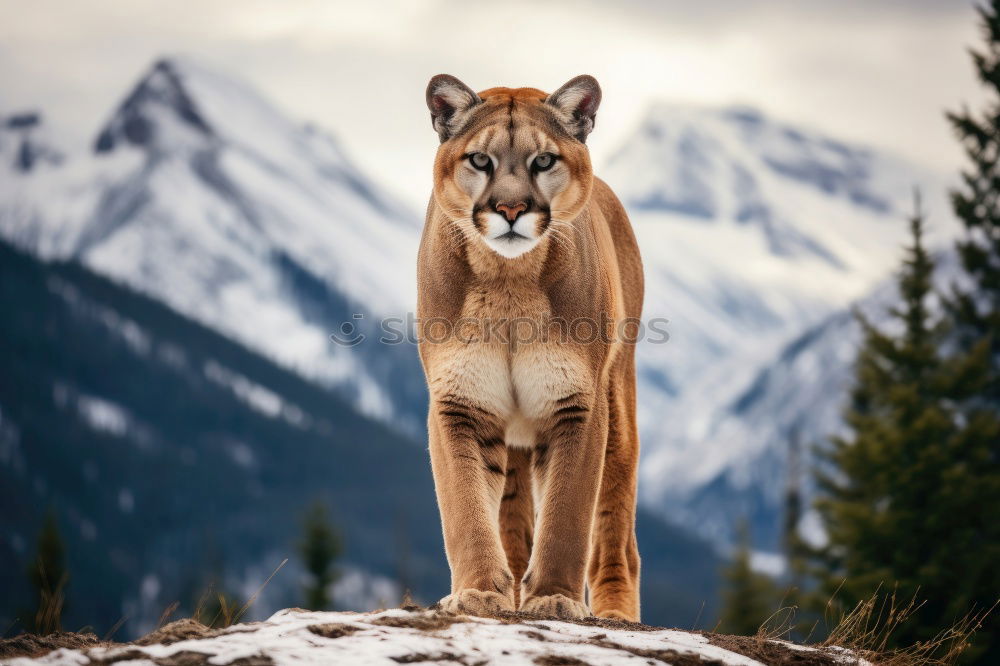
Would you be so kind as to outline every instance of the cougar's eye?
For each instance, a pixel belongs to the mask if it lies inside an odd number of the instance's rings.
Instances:
[[[492,162],[489,156],[484,153],[478,152],[477,153],[473,153],[469,156],[469,160],[473,167],[482,171],[489,171],[492,167]]]
[[[532,163],[532,169],[536,171],[545,171],[551,168],[555,164],[556,160],[555,156],[549,153],[542,153],[535,157]]]

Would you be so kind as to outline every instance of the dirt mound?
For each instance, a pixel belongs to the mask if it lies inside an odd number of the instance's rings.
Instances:
[[[144,646],[158,644],[169,645],[180,641],[210,637],[218,634],[218,630],[213,630],[192,618],[174,621],[147,635],[135,641],[134,644]]]
[[[279,611],[266,621],[241,624],[216,630],[190,619],[173,622],[129,644],[103,642],[93,634],[62,633],[44,637],[24,635],[0,642],[0,659],[28,657],[15,663],[19,666],[29,666],[34,658],[63,647],[67,663],[95,666],[139,661],[160,666],[271,666],[275,664],[352,663],[361,661],[372,664],[453,663],[468,666],[491,663],[500,655],[508,662],[557,666],[586,666],[596,664],[668,663],[678,666],[733,666],[753,664],[778,664],[786,666],[829,666],[847,661],[845,654],[759,637],[742,637],[661,628],[621,621],[591,618],[574,622],[507,612],[495,618],[470,617],[410,607],[365,613],[315,612],[293,609]]]
[[[60,648],[77,649],[114,645],[113,643],[102,641],[93,633],[58,632],[44,636],[39,636],[31,634],[23,634],[10,638],[0,640],[0,659],[39,656]]]

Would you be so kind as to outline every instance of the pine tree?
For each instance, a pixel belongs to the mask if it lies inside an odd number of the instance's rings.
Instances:
[[[780,580],[780,586],[784,591],[779,605],[790,611],[780,619],[788,621],[788,639],[801,640],[808,636],[814,623],[814,615],[809,612],[809,567],[808,556],[810,548],[799,533],[803,504],[802,473],[802,448],[801,429],[797,426],[790,431],[788,443],[787,469],[782,536],[782,547],[786,562],[786,571]]]
[[[979,115],[966,110],[948,116],[970,162],[962,174],[962,186],[951,193],[953,209],[966,231],[956,245],[964,275],[946,299],[946,307],[955,322],[956,374],[954,397],[963,431],[958,445],[968,465],[949,498],[954,511],[962,514],[965,531],[960,535],[967,547],[980,554],[963,575],[982,586],[978,593],[968,595],[979,608],[990,608],[1000,594],[1000,579],[995,562],[1000,561],[1000,523],[994,514],[1000,503],[1000,165],[1000,0],[994,0],[978,9],[985,45],[981,50],[971,52],[976,74],[989,95],[986,107]],[[1000,613],[998,608],[988,617],[974,644],[984,663],[1000,663]]]
[[[61,621],[65,606],[64,590],[69,578],[65,565],[65,552],[63,542],[59,532],[54,512],[49,511],[39,534],[36,554],[28,568],[28,577],[36,593],[36,607],[29,620],[31,629],[37,634],[44,635],[61,630]]]
[[[334,566],[336,560],[342,553],[342,544],[340,538],[329,522],[325,506],[318,501],[306,514],[304,538],[300,545],[300,552],[305,568],[311,579],[305,590],[305,607],[312,610],[328,610],[332,603],[329,591],[330,585],[336,581],[338,574]]]
[[[976,355],[988,368],[985,386],[975,392],[978,404],[992,409],[994,417],[1000,416],[1000,165],[1000,26],[1000,0],[993,0],[987,6],[978,8],[986,42],[984,50],[971,52],[976,72],[990,98],[984,111],[977,115],[967,109],[948,116],[971,164],[962,174],[962,186],[951,193],[953,210],[965,227],[965,235],[957,244],[958,255],[971,284],[956,287],[948,304],[956,320],[956,331],[965,351]]]
[[[918,204],[910,225],[912,238],[898,282],[901,303],[890,309],[893,333],[880,330],[859,313],[865,339],[856,364],[856,378],[846,419],[852,435],[834,439],[826,455],[832,469],[817,475],[822,497],[816,502],[830,541],[820,554],[828,569],[820,592],[838,599],[846,611],[879,592],[895,593],[897,600],[923,602],[913,616],[892,633],[890,646],[906,646],[933,638],[965,615],[997,593],[996,539],[983,541],[995,505],[982,504],[976,494],[982,487],[979,481],[996,482],[995,474],[969,443],[969,430],[955,410],[954,394],[970,375],[964,360],[943,356],[950,333],[943,316],[931,314],[933,263],[923,244],[923,219]],[[981,650],[993,640],[988,634],[979,640]]]
[[[805,566],[803,559],[805,545],[799,535],[799,526],[802,516],[802,446],[800,429],[797,425],[790,433],[788,444],[787,471],[782,532],[782,547],[788,566],[788,582],[791,596],[795,597],[801,593]]]
[[[719,625],[719,632],[743,636],[753,636],[775,611],[777,606],[777,589],[771,578],[752,569],[751,560],[749,531],[745,523],[740,528],[739,544],[731,562],[724,571],[723,605]]]

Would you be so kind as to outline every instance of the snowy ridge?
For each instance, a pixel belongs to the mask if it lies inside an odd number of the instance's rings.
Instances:
[[[366,507],[363,511],[343,510],[332,519],[345,547],[332,593],[340,609],[365,610],[400,600],[404,587],[417,599],[436,600],[447,586],[447,570],[426,454],[411,440],[360,414],[345,399],[151,299],[123,288],[75,263],[44,263],[0,241],[0,280],[8,307],[0,331],[0,367],[4,367],[0,408],[0,485],[9,501],[0,528],[0,589],[11,602],[0,608],[0,625],[16,627],[20,599],[31,599],[30,584],[23,571],[46,506],[60,505],[60,533],[72,558],[73,600],[63,618],[67,626],[110,627],[126,617],[116,636],[133,639],[156,627],[165,607],[177,601],[191,613],[206,589],[223,590],[234,598],[250,599],[286,557],[291,560],[261,593],[244,619],[259,619],[300,602],[305,570],[297,553],[302,533],[301,516],[319,500],[329,507]]]
[[[686,488],[657,487],[646,501],[651,505],[673,507],[672,517],[720,543],[729,542],[738,523],[746,518],[755,526],[757,542],[767,549],[773,549],[780,537],[774,516],[780,511],[789,476],[790,457],[794,446],[800,459],[797,475],[808,508],[815,490],[811,471],[818,462],[813,447],[825,445],[831,436],[845,434],[843,415],[854,379],[854,364],[863,336],[853,310],[859,311],[879,328],[891,332],[899,327],[887,312],[899,296],[895,274],[882,281],[849,308],[841,309],[792,339],[752,375],[740,378],[718,394],[724,398],[709,407],[705,438],[728,452],[726,460],[700,458],[692,443],[674,439],[676,456],[691,462],[689,470],[701,482]],[[961,278],[957,257],[953,250],[936,253],[935,287],[942,294]],[[799,525],[800,534],[813,544],[821,544],[825,538],[815,513],[808,509]],[[674,464],[664,456],[647,460],[642,472],[651,477],[666,473],[660,466]]]
[[[809,346],[808,332],[875,288],[897,266],[915,186],[921,189],[934,220],[930,245],[942,245],[958,228],[946,211],[944,178],[864,147],[844,144],[816,132],[779,123],[749,109],[708,109],[660,104],[650,109],[636,130],[601,172],[628,208],[642,250],[647,282],[644,318],[667,318],[670,341],[638,348],[640,415],[643,455],[640,485],[643,503],[725,545],[731,541],[733,524],[745,516],[766,529],[774,528],[784,486],[788,423],[778,427],[761,408],[752,413],[735,408],[760,375],[779,362],[791,345]],[[760,402],[787,413],[787,420],[809,421],[806,435],[829,435],[840,419],[813,418],[815,405],[840,402],[843,385],[814,383],[815,372],[771,382]],[[842,369],[852,358],[851,340],[842,340],[810,361]],[[746,493],[736,497],[718,482],[728,476]],[[765,548],[774,548],[773,533],[760,536]]]
[[[0,234],[44,257],[76,257],[89,267],[151,295],[314,379],[347,387],[363,410],[387,419],[406,411],[398,404],[407,400],[381,385],[360,350],[334,345],[328,336],[356,312],[370,317],[401,316],[411,308],[414,258],[419,229],[413,217],[353,167],[332,137],[292,122],[246,85],[187,60],[174,58],[157,62],[98,132],[92,154],[70,155],[62,167],[14,174],[0,185]]]
[[[645,363],[665,370],[675,391],[685,390],[724,356],[769,355],[762,346],[779,344],[865,293],[891,270],[905,234],[903,216],[909,209],[914,186],[922,186],[933,208],[942,209],[942,179],[889,157],[774,122],[752,111],[702,109],[661,105],[651,109],[634,134],[599,172],[614,188],[630,212],[642,250],[647,282],[644,317],[668,317],[672,337],[655,362],[646,349]],[[941,225],[939,238],[948,237],[951,228]]]
[[[244,624],[215,632],[189,620],[176,622],[132,645],[55,650],[42,657],[12,659],[9,666],[110,663],[151,664],[238,664],[271,665],[351,663],[393,666],[402,663],[511,664],[590,664],[709,663],[730,666],[763,666],[763,662],[717,644],[707,635],[677,630],[658,629],[623,623],[614,626],[545,620],[509,621],[397,609],[370,613],[316,612],[291,609],[278,612],[264,622]],[[792,657],[796,663],[810,664],[810,653],[816,656],[815,663],[859,663],[850,653],[796,646],[782,641],[761,641],[768,644],[762,649]]]

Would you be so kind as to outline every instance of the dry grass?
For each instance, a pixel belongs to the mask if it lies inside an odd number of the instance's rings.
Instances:
[[[834,646],[850,650],[855,654],[880,666],[950,666],[957,663],[962,654],[969,648],[972,635],[981,628],[983,621],[997,606],[981,611],[971,611],[949,628],[944,629],[931,639],[905,648],[889,648],[890,640],[894,632],[924,605],[914,597],[907,601],[898,599],[895,590],[890,594],[882,594],[877,590],[871,597],[857,604],[854,609],[842,616],[825,641],[821,645],[828,648]],[[827,604],[828,609],[833,607],[832,599]]]
[[[797,625],[796,621],[798,610],[798,606],[783,606],[777,610],[762,623],[758,629],[757,634],[753,637],[762,640],[790,640],[791,632],[796,629]]]
[[[828,655],[843,658],[846,651],[859,659],[881,666],[953,666],[970,646],[970,640],[999,602],[989,609],[968,613],[952,626],[943,630],[932,639],[903,648],[890,648],[891,639],[898,629],[916,613],[922,605],[915,597],[905,602],[898,598],[895,591],[889,594],[877,590],[871,597],[861,602],[850,611],[835,616],[835,594],[826,604],[825,619],[833,628],[822,642],[809,646],[809,640],[819,625],[819,620],[814,622],[802,644],[818,649]],[[794,631],[805,631],[796,620],[798,607],[786,606],[773,613],[760,627],[753,640],[760,645],[777,640],[787,640]]]
[[[64,591],[68,580],[68,575],[64,572],[59,580],[53,583],[48,580],[48,574],[40,561],[37,565],[42,584],[39,588],[39,599],[38,608],[33,619],[35,632],[42,635],[58,632],[62,630],[61,619],[65,603]]]
[[[157,624],[157,629],[162,628],[177,609],[179,606],[179,601],[175,601],[166,607],[161,615]]]
[[[285,558],[268,577],[251,597],[243,605],[221,592],[215,592],[216,613],[209,619],[209,603],[213,596],[213,588],[211,584],[199,600],[191,619],[201,623],[208,627],[217,629],[232,626],[240,621],[272,579],[288,562],[288,558]],[[176,603],[165,610],[160,623],[176,609]]]
[[[288,558],[285,558],[268,577],[235,616],[233,622],[238,622],[254,603],[260,594],[278,572],[288,562]]]

